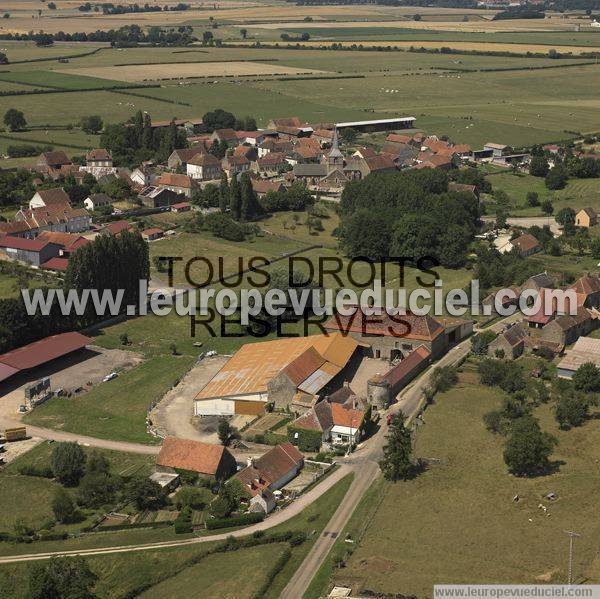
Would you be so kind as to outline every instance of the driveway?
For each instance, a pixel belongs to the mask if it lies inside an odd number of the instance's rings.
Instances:
[[[526,228],[534,226],[542,227],[548,225],[555,237],[560,236],[562,233],[553,216],[548,217],[510,217],[506,220],[508,225]],[[495,217],[485,216],[481,219],[486,222],[491,222],[495,221]]]
[[[200,419],[197,424],[193,422],[193,401],[198,392],[206,385],[228,360],[226,356],[217,355],[203,359],[188,372],[177,386],[169,391],[150,414],[150,418],[156,430],[163,436],[173,436],[210,443],[219,443],[217,433],[218,418],[212,418]]]

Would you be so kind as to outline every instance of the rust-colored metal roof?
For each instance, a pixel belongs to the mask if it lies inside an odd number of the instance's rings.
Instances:
[[[92,339],[77,332],[69,332],[51,336],[24,346],[7,353],[0,355],[0,364],[7,365],[18,370],[24,370],[33,368],[77,350],[85,348],[85,346],[92,343]]]
[[[350,337],[345,337],[340,333],[326,335],[316,335],[299,338],[290,338],[247,344],[241,347],[221,369],[196,396],[197,400],[240,395],[249,395],[267,392],[267,386],[270,380],[304,354],[309,348],[313,348],[322,357],[321,362],[313,371],[324,366],[325,361],[332,364],[326,368],[339,370],[344,367],[359,344]],[[318,361],[311,352],[290,368],[294,381],[305,374],[304,381],[312,372],[307,373]]]

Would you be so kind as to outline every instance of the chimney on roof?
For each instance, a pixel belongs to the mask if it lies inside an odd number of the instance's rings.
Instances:
[[[348,388],[349,386],[349,381],[345,380],[344,379],[343,386],[343,387]]]
[[[254,467],[255,463],[254,462],[254,457],[248,457],[247,460],[247,467]]]

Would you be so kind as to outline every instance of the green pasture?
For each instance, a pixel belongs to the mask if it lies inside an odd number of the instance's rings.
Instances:
[[[563,190],[548,190],[545,185],[544,179],[521,173],[513,174],[509,171],[495,172],[487,176],[494,190],[503,190],[508,194],[510,201],[510,213],[514,216],[545,216],[539,207],[530,207],[526,201],[527,192],[537,192],[541,203],[546,199],[550,199],[554,207],[554,214],[558,213],[562,208],[569,207],[577,211],[585,207],[591,207],[600,212],[600,187],[598,179],[570,179]]]
[[[25,417],[26,422],[55,429],[81,433],[102,438],[123,440],[140,443],[153,443],[157,440],[146,432],[146,412],[151,402],[159,399],[169,390],[194,362],[194,357],[187,355],[173,356],[163,355],[162,357],[151,359],[129,371],[122,373],[117,379],[97,386],[80,396],[72,399],[57,397],[46,402]]]
[[[386,485],[381,503],[344,568],[333,573],[334,580],[361,589],[369,588],[376,592],[423,596],[430,594],[433,583],[535,583],[542,580],[566,583],[568,547],[565,529],[581,532],[574,560],[574,577],[592,584],[599,581],[597,536],[600,532],[598,519],[594,517],[597,501],[597,461],[600,457],[600,422],[593,418],[578,429],[559,431],[549,404],[535,410],[543,428],[558,437],[559,443],[552,458],[560,463],[557,474],[529,479],[509,476],[502,458],[503,438],[486,431],[482,419],[485,413],[500,406],[503,393],[480,385],[476,374],[468,367],[455,388],[436,397],[435,404],[425,412],[425,423],[416,434],[415,455],[440,460],[415,480]],[[548,502],[543,498],[550,490],[557,495],[558,501]],[[540,503],[547,505],[549,517],[538,507]],[[521,497],[518,503],[513,502],[514,495]]]

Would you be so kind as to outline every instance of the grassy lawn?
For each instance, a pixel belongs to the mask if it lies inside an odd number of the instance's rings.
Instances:
[[[111,381],[100,385],[75,399],[53,398],[25,417],[25,421],[31,424],[104,438],[142,443],[155,443],[157,439],[147,434],[145,421],[146,411],[150,403],[159,398],[181,377],[194,361],[193,356],[164,356],[151,359]]]
[[[339,225],[339,218],[336,212],[332,208],[328,207],[326,202],[321,202],[321,204],[327,212],[328,218],[320,218],[324,231],[309,231],[306,223],[307,213],[296,213],[287,211],[274,213],[260,223],[262,228],[270,233],[292,239],[296,241],[308,244],[320,244],[325,247],[334,249],[338,247],[338,239],[331,234]]]
[[[579,256],[573,253],[566,253],[557,257],[541,253],[526,258],[533,263],[539,265],[539,272],[547,271],[549,275],[553,277],[558,285],[569,285],[571,280],[582,276],[589,272],[597,272],[598,259],[592,258],[590,254]]]
[[[564,207],[570,207],[577,211],[584,207],[591,207],[600,211],[600,187],[598,179],[573,179],[569,181],[564,189],[555,191],[548,190],[544,183],[544,179],[521,173],[513,174],[507,171],[503,171],[488,175],[488,179],[492,184],[494,190],[502,190],[507,193],[511,201],[511,216],[545,216],[539,207],[530,207],[526,201],[526,196],[529,191],[537,192],[541,203],[545,199],[552,200],[554,207],[554,214]]]
[[[503,439],[485,431],[482,415],[501,404],[502,394],[479,384],[478,378],[467,365],[457,387],[437,397],[434,405],[425,413],[425,424],[416,437],[416,455],[441,459],[440,463],[413,481],[386,485],[383,500],[346,567],[335,572],[334,579],[341,584],[352,584],[355,590],[368,588],[379,592],[430,595],[433,583],[534,583],[544,577],[565,583],[568,543],[564,530],[575,530],[581,533],[574,561],[575,578],[586,577],[590,583],[599,581],[597,538],[600,524],[595,516],[597,505],[597,462],[600,457],[600,422],[596,419],[570,431],[558,431],[548,404],[536,411],[543,428],[558,437],[559,443],[552,459],[564,461],[556,475],[522,480],[508,475],[502,459]],[[557,494],[559,500],[549,505],[549,518],[537,506],[550,490]],[[522,498],[518,504],[511,501],[516,493]]]
[[[37,467],[49,466],[51,453],[54,445],[44,441],[9,464],[0,474],[0,504],[4,507],[0,512],[0,531],[11,531],[16,520],[21,519],[37,530],[45,523],[54,519],[51,507],[51,502],[55,492],[61,485],[50,479],[22,475],[18,473],[22,467],[33,465]],[[123,476],[130,476],[134,474],[150,474],[153,464],[153,457],[98,449],[109,460],[112,473]],[[57,529],[75,531],[89,523],[91,514],[89,514],[85,521],[65,526],[59,525]],[[35,501],[23,501],[23,497],[35,498]],[[76,494],[76,488],[68,491]]]
[[[144,599],[175,598],[185,596],[190,588],[202,588],[202,597],[218,599],[234,599],[240,597],[251,597],[256,590],[265,580],[269,564],[273,564],[285,549],[285,544],[271,544],[246,549],[231,553],[211,555],[196,565],[191,567],[140,595]]]
[[[202,233],[182,233],[176,236],[157,241],[150,244],[150,251],[151,259],[155,257],[175,257],[184,259],[174,265],[175,283],[189,286],[185,274],[185,266],[191,259],[200,258],[208,259],[213,266],[214,270],[212,280],[218,280],[222,275],[234,274],[247,268],[249,259],[255,257],[262,257],[269,259],[279,257],[287,253],[304,247],[306,243],[283,239],[273,236],[256,237],[240,242],[231,242],[214,237],[210,232]],[[195,262],[190,266],[189,273],[191,281],[201,284],[206,281],[210,270],[204,262]],[[166,281],[167,277],[165,273],[157,274],[162,280]]]

